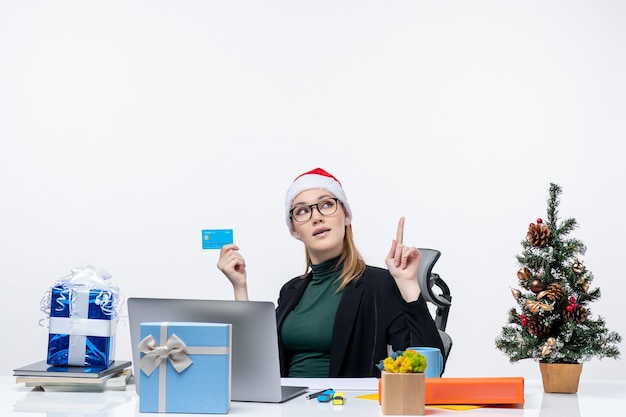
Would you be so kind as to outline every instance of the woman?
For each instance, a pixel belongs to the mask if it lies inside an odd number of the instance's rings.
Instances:
[[[297,177],[286,192],[286,221],[292,236],[304,243],[308,268],[304,275],[291,279],[281,288],[276,311],[280,352],[281,375],[292,377],[369,377],[380,376],[376,364],[388,355],[388,345],[394,350],[403,350],[410,346],[435,346],[443,352],[442,343],[417,281],[417,272],[421,254],[416,248],[403,245],[404,217],[399,220],[397,235],[385,260],[387,269],[366,265],[355,245],[351,228],[352,212],[344,191],[339,181],[326,171],[316,168]],[[218,267],[233,284],[236,300],[248,300],[245,262],[236,245],[230,244],[221,249]]]

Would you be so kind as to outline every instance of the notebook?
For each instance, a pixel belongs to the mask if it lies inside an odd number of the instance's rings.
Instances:
[[[192,321],[197,322],[232,323],[232,363],[231,400],[238,401],[280,403],[305,393],[309,387],[303,386],[281,386],[275,308],[273,302],[186,299],[146,298],[130,297],[127,301],[134,368],[135,376],[140,374],[139,363],[140,354],[137,347],[140,342],[140,323],[145,322],[163,321],[176,322]],[[139,378],[135,377],[136,389],[139,393]]]
[[[45,359],[19,368],[14,369],[14,376],[49,377],[69,377],[92,378],[97,379],[121,371],[126,368],[131,366],[131,361],[113,360],[109,366],[90,366],[52,365],[48,365]]]

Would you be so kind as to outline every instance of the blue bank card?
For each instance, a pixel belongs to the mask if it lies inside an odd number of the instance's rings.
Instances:
[[[221,249],[222,246],[233,243],[233,229],[210,229],[208,230],[202,230],[202,249]]]

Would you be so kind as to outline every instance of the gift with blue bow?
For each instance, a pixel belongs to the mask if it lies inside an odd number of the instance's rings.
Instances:
[[[140,352],[139,399],[139,412],[227,414],[230,408],[231,394],[231,324],[190,322],[152,322],[139,324],[141,341],[138,347]]]
[[[71,274],[58,280],[42,299],[41,308],[49,317],[49,332],[47,362],[50,365],[58,365],[107,367],[114,359],[116,329],[122,298],[119,293],[119,289],[110,283],[111,276],[103,269],[89,265],[71,270]]]

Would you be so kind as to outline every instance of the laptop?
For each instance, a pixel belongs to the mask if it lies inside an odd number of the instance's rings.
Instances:
[[[286,401],[304,393],[309,389],[305,386],[281,386],[275,307],[272,302],[258,301],[211,300],[189,299],[145,298],[131,297],[127,300],[136,389],[139,393],[140,373],[139,363],[140,323],[165,321],[172,322],[195,322],[232,323],[232,348],[231,401],[279,403]]]

